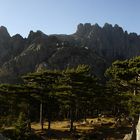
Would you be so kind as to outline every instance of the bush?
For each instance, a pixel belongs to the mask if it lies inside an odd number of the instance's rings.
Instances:
[[[15,139],[18,140],[28,140],[30,136],[30,132],[27,126],[27,120],[25,114],[21,112],[19,115],[19,117],[15,125]]]

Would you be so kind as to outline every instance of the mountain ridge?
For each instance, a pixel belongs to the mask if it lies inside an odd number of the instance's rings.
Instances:
[[[51,69],[64,69],[67,67],[75,67],[79,64],[86,64],[90,65],[94,72],[98,77],[103,78],[103,75],[106,68],[111,65],[112,62],[116,60],[122,60],[134,57],[140,55],[140,36],[135,33],[128,33],[119,26],[117,24],[113,26],[107,23],[102,27],[97,24],[92,25],[89,23],[84,24],[80,23],[77,27],[76,32],[70,35],[59,34],[47,35],[39,30],[35,32],[31,30],[27,38],[23,38],[21,35],[17,34],[13,36],[10,36],[5,26],[0,26],[0,83],[13,83],[18,82],[19,77],[29,72],[32,72],[44,67]]]

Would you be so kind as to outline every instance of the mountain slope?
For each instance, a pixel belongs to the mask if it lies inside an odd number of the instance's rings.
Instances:
[[[114,60],[121,59],[125,59],[140,55],[140,36],[135,33],[131,33],[129,34],[117,25],[113,26],[107,23],[101,28],[98,24],[92,25],[87,23],[85,24],[79,24],[75,33],[71,35],[47,35],[40,31],[35,32],[31,31],[28,37],[24,38],[18,34],[11,37],[5,27],[0,27],[0,82],[6,82],[13,83],[18,82],[18,77],[29,72],[35,71],[43,67],[46,67],[50,69],[63,69],[67,67],[74,67],[80,64],[86,64],[90,65],[94,72],[98,77],[103,78],[103,74],[105,70]]]

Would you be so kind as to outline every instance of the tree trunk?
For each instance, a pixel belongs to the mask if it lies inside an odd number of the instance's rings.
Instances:
[[[28,101],[27,110],[28,108],[27,113],[27,126],[30,132],[31,130],[31,125],[30,112],[30,93],[28,96]]]
[[[137,89],[138,88],[134,87],[134,93],[133,91],[134,96],[137,95]]]
[[[43,104],[41,99],[40,106],[40,120],[41,130],[45,129],[43,127]]]
[[[87,111],[88,113],[87,109],[85,109],[84,116],[85,123],[87,120]]]
[[[136,126],[137,118],[135,116],[132,122],[132,132],[133,130],[132,140],[136,140]],[[135,86],[134,89],[134,93],[133,93],[135,97],[137,94],[137,86]],[[138,80],[138,76],[135,80],[136,84]]]
[[[48,130],[52,129],[51,128],[51,119],[49,117],[48,122]]]
[[[30,113],[30,105],[28,105],[28,113],[27,120],[28,118],[27,122],[27,126],[30,132],[31,130],[31,126]]]
[[[70,113],[70,132],[74,131],[73,130],[74,117],[73,108],[71,106]]]
[[[48,107],[48,130],[52,129],[51,128],[51,119],[52,115],[49,107],[51,106],[49,104]]]
[[[73,122],[74,122],[72,118],[71,117],[70,124],[70,132],[74,131],[73,130]]]
[[[135,116],[134,119],[132,122],[132,129],[133,135],[132,136],[132,140],[136,140],[136,120],[137,120]]]

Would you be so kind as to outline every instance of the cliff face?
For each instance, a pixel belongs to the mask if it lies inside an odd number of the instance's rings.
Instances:
[[[84,24],[79,24],[76,33],[69,35],[47,35],[40,31],[35,32],[31,31],[28,37],[24,38],[18,34],[11,37],[5,27],[0,27],[0,82],[9,82],[11,83],[18,82],[18,77],[29,72],[35,71],[43,67],[46,67],[50,69],[63,69],[67,67],[74,67],[80,64],[87,64],[91,66],[93,70],[96,75],[102,78],[105,70],[114,60],[120,59],[125,59],[140,55],[140,37],[135,33],[131,33],[129,34],[117,25],[113,26],[107,23],[101,28],[98,24],[92,25],[88,23]]]
[[[139,36],[135,33],[131,33],[129,34],[116,24],[114,27],[110,24],[106,23],[102,28],[97,24],[93,25],[89,24],[79,24],[77,31],[75,34],[81,41],[81,44],[83,44],[89,48],[94,49],[98,55],[102,56],[104,58],[110,63],[115,60],[118,59],[125,59],[130,58],[134,56],[140,55],[140,36]]]

